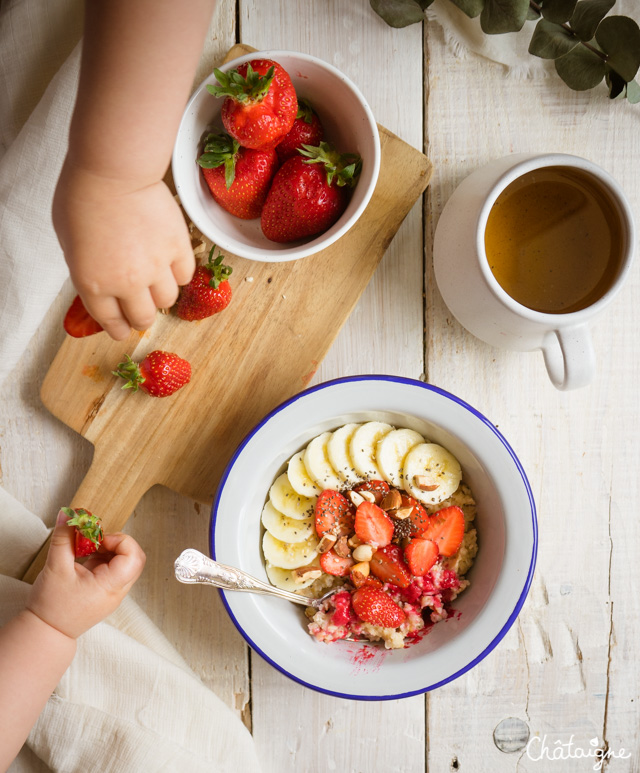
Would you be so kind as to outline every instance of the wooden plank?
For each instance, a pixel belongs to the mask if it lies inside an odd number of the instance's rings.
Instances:
[[[551,770],[549,762],[531,760],[524,750],[509,755],[497,750],[492,737],[496,725],[509,716],[520,718],[552,748],[557,741],[590,750],[590,738],[606,739],[612,749],[639,749],[636,703],[638,699],[637,663],[632,653],[637,630],[639,595],[628,590],[637,580],[637,566],[629,554],[638,537],[636,510],[638,445],[637,432],[637,381],[639,336],[631,317],[638,307],[638,272],[612,311],[598,321],[594,335],[599,371],[594,385],[570,394],[559,393],[550,385],[539,353],[526,354],[496,350],[476,340],[460,327],[444,307],[430,272],[427,297],[427,352],[429,381],[460,395],[496,423],[510,441],[528,473],[538,505],[540,529],[539,558],[532,591],[516,626],[493,653],[471,672],[429,697],[428,725],[430,770],[450,770],[455,763],[460,770],[525,771]],[[582,155],[602,165],[620,181],[638,211],[640,185],[629,159],[638,157],[637,108],[624,103],[610,103],[603,93],[573,93],[557,80],[525,81],[506,78],[502,67],[473,57],[457,61],[444,44],[441,29],[431,24],[427,31],[429,71],[428,153],[439,173],[429,192],[430,224],[426,239],[428,262],[437,217],[457,184],[471,171],[491,159],[514,152],[555,150]],[[584,759],[559,763],[563,771],[584,770]],[[607,770],[629,770],[628,761],[617,760]],[[540,746],[531,746],[533,757]]]
[[[293,683],[252,653],[252,713],[254,737],[265,773],[388,771],[419,773],[425,769],[425,726],[424,697],[376,703],[346,701],[313,692]],[[344,71],[361,89],[378,121],[415,147],[422,147],[422,34],[419,26],[400,31],[388,28],[372,11],[367,0],[335,0],[330,3],[309,3],[285,0],[271,2],[267,13],[263,2],[240,2],[240,20],[244,38],[260,49],[279,48],[301,51],[322,58]],[[423,308],[422,209],[418,203],[404,222],[359,301],[318,370],[312,383],[350,374],[367,373],[392,373],[419,378],[423,370]]]

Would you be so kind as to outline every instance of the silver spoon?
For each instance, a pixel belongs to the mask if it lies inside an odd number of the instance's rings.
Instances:
[[[181,582],[187,584],[209,584],[222,589],[234,591],[246,591],[260,594],[271,595],[308,607],[318,608],[329,596],[336,592],[340,588],[334,588],[318,599],[310,598],[277,588],[258,579],[239,569],[216,562],[195,549],[185,549],[176,560],[174,565],[176,578]]]

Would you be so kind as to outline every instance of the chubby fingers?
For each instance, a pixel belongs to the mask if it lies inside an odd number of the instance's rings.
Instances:
[[[89,296],[83,296],[83,301],[87,310],[96,321],[98,321],[111,338],[115,340],[123,340],[127,338],[131,331],[131,325],[125,316],[117,298],[104,296],[93,297]]]
[[[52,535],[47,560],[47,565],[56,573],[73,570],[75,560],[74,543],[76,530],[66,525],[68,517],[61,509],[58,514],[55,526]]]
[[[102,548],[114,556],[103,566],[108,572],[110,582],[114,586],[120,587],[127,591],[139,577],[146,562],[146,555],[138,543],[131,536],[121,533],[105,535],[102,544]]]

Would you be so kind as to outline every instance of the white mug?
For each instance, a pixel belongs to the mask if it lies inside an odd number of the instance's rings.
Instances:
[[[445,303],[460,323],[475,336],[496,347],[522,351],[542,349],[549,378],[558,389],[566,390],[584,386],[591,382],[595,373],[595,356],[588,322],[608,305],[619,291],[629,272],[635,248],[635,228],[631,208],[618,183],[605,171],[588,160],[565,154],[515,154],[494,161],[474,172],[461,183],[449,199],[439,219],[434,240],[434,267],[436,280]],[[612,202],[618,211],[622,228],[622,253],[618,271],[608,291],[592,304],[580,310],[568,313],[543,313],[524,306],[512,298],[497,281],[487,261],[485,249],[485,230],[490,211],[502,191],[519,177],[534,170],[552,166],[571,167],[590,174],[609,194]]]

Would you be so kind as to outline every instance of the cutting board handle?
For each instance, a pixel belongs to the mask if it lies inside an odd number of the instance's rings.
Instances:
[[[112,464],[107,464],[107,457],[103,458],[96,448],[91,466],[72,500],[70,507],[87,509],[101,518],[105,533],[113,533],[121,530],[143,495],[155,482],[143,478],[144,473],[136,475],[136,467],[130,464],[124,475],[122,455],[111,456]],[[44,566],[48,553],[50,540],[49,536],[23,577],[24,582],[33,583]]]

